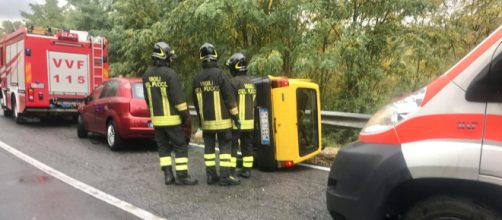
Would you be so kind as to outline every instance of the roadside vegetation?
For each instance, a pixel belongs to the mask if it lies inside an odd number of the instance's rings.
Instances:
[[[278,75],[312,79],[320,85],[323,110],[363,113],[372,113],[389,101],[418,89],[450,67],[502,23],[502,1],[498,0],[325,0],[192,0],[167,1],[163,0],[68,0],[66,5],[59,7],[57,0],[47,0],[41,4],[30,4],[31,11],[22,12],[23,22],[4,21],[0,30],[0,35],[12,32],[17,27],[28,24],[89,31],[95,35],[105,35],[108,39],[111,76],[140,76],[151,62],[150,54],[153,43],[159,40],[165,40],[174,48],[178,57],[173,66],[181,76],[187,93],[191,87],[191,79],[199,71],[198,48],[203,42],[212,42],[216,47],[221,57],[220,66],[233,52],[240,51],[252,59],[248,68],[253,76]],[[358,131],[333,129],[325,127],[324,140],[329,147],[354,140]]]

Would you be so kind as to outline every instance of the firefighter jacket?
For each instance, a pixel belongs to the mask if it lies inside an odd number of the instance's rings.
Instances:
[[[240,120],[241,124],[241,130],[254,130],[254,110],[256,93],[256,89],[254,85],[251,81],[250,77],[243,75],[238,75],[231,79],[231,83],[234,90],[235,95],[239,113],[238,116]],[[237,129],[235,126],[232,128]]]
[[[180,125],[182,122],[180,115],[184,116],[188,114],[188,108],[180,82],[175,71],[165,65],[156,65],[147,70],[143,77],[144,96],[150,111],[153,126],[157,127],[160,126],[169,126]]]
[[[193,95],[194,105],[196,109],[204,131],[219,131],[233,128],[232,127],[232,121],[231,117],[236,117],[238,113],[232,87],[229,79],[225,72],[219,68],[215,62],[210,62],[208,63],[201,63],[203,68],[193,81]]]

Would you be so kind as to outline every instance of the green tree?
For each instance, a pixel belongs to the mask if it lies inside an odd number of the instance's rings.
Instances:
[[[0,28],[0,37],[4,36],[17,30],[21,27],[24,26],[23,22],[19,21],[12,21],[6,20],[2,22],[2,26]]]
[[[45,4],[34,4],[30,3],[29,5],[31,10],[31,12],[22,11],[21,14],[27,24],[38,26],[62,28],[66,27],[65,18],[65,10],[64,10],[58,6],[58,0],[45,0]]]

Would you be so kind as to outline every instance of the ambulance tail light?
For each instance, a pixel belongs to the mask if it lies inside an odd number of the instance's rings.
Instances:
[[[288,79],[280,79],[276,80],[273,80],[272,83],[272,88],[288,87],[289,86],[289,82]]]
[[[362,128],[361,134],[366,135],[378,133],[385,131],[394,127],[398,123],[407,118],[411,115],[419,110],[422,102],[425,96],[427,88],[425,87],[406,97],[386,106],[373,115],[363,129]]]
[[[29,101],[33,102],[34,100],[34,89],[30,88],[29,90],[28,88],[28,95]]]

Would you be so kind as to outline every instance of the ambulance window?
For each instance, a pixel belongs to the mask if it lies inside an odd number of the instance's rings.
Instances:
[[[490,73],[496,81],[498,87],[502,86],[502,43],[498,48],[496,52],[490,68]]]
[[[110,82],[106,83],[102,93],[100,97],[101,98],[112,97],[117,95],[118,88],[119,86],[119,82],[117,81],[108,81]]]
[[[312,89],[297,89],[297,118],[298,138],[300,150],[300,155],[306,155],[319,147],[318,139],[319,135],[318,134],[318,112],[316,91]]]
[[[468,101],[481,102],[502,102],[502,42],[493,55],[491,63],[482,70],[480,74],[475,77],[467,89],[465,97]]]

